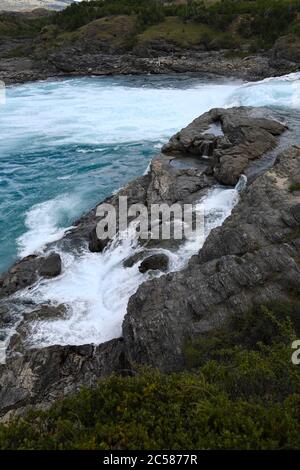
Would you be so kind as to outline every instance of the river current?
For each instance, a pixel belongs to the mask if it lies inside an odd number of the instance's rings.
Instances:
[[[6,103],[0,107],[0,273],[5,271],[17,258],[42,251],[46,243],[58,240],[77,217],[130,180],[144,173],[151,159],[169,137],[204,112],[214,107],[249,106],[267,106],[277,111],[293,130],[293,142],[298,140],[300,104],[300,73],[278,78],[272,78],[254,83],[243,83],[239,81],[204,81],[186,76],[176,77],[150,77],[88,78],[48,81],[9,87],[6,94]],[[32,333],[32,345],[98,343],[119,336],[128,299],[148,276],[140,273],[137,267],[124,269],[121,262],[135,250],[135,241],[129,238],[120,245],[115,245],[103,254],[85,252],[80,254],[61,253],[64,268],[61,277],[50,281],[41,281],[31,290],[18,295],[39,303],[66,304],[69,308],[68,318],[37,322]],[[238,191],[234,188],[214,188],[202,202],[208,211],[206,234],[227,217],[238,200]],[[199,250],[201,241],[196,237],[176,253],[171,254],[171,270],[181,269],[192,254]]]

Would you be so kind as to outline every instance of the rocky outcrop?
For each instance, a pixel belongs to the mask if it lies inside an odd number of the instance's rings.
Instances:
[[[80,347],[56,346],[38,349],[29,349],[28,336],[32,323],[45,318],[62,318],[67,313],[63,306],[35,305],[9,295],[36,282],[47,259],[32,256],[18,262],[0,282],[0,326],[10,323],[15,312],[22,316],[8,345],[7,364],[0,366],[0,415],[6,419],[13,414],[23,412],[29,406],[46,407],[55,400],[74,392],[82,385],[93,386],[100,377],[114,371],[127,373],[133,370],[137,363],[150,364],[168,371],[184,368],[184,347],[186,342],[210,330],[226,320],[229,314],[243,315],[254,303],[286,297],[288,289],[299,284],[300,276],[298,262],[300,258],[299,219],[299,193],[289,191],[289,185],[300,181],[300,147],[293,147],[279,156],[273,169],[258,177],[243,194],[240,202],[232,214],[221,227],[212,231],[203,247],[184,270],[174,273],[169,273],[145,282],[130,300],[123,326],[123,338],[98,346],[88,345]],[[118,210],[119,196],[128,196],[128,205],[142,203],[149,207],[152,203],[197,202],[220,178],[219,174],[230,175],[230,170],[224,168],[220,153],[230,158],[236,180],[245,169],[245,165],[240,166],[237,148],[244,153],[247,162],[260,157],[256,144],[262,153],[274,147],[285,128],[282,124],[271,119],[267,111],[248,108],[236,108],[232,110],[214,110],[206,114],[171,139],[164,151],[153,159],[149,173],[130,183],[117,194],[107,199]],[[168,261],[157,249],[167,248],[171,251],[177,247],[176,240],[149,240],[137,249],[137,254],[124,262],[129,267],[141,262],[142,269],[165,269]],[[61,250],[77,250],[90,243],[99,219],[94,209],[75,223],[74,227],[55,246]],[[187,167],[181,168],[178,162],[188,162]],[[53,246],[49,245],[48,254],[53,252]],[[239,169],[235,171],[235,161]],[[51,265],[54,260],[50,254]]]
[[[169,257],[164,254],[156,254],[149,257],[142,261],[141,265],[139,267],[139,272],[144,273],[150,270],[154,270],[167,271],[169,266]]]
[[[39,276],[44,277],[57,277],[61,272],[61,260],[58,254],[53,253],[45,257],[41,257],[34,255],[29,256],[16,263],[6,275],[0,279],[0,298],[11,295],[21,289],[28,287],[33,284],[38,280]]]
[[[94,51],[90,49],[83,51],[79,48],[68,46],[56,51],[52,52],[45,58],[43,53],[39,57],[32,52],[24,53],[24,57],[13,57],[14,51],[3,56],[0,60],[0,79],[7,84],[12,84],[45,79],[52,77],[97,76],[103,76],[119,74],[124,75],[165,74],[189,74],[216,79],[216,77],[233,77],[245,80],[259,80],[271,76],[278,76],[297,71],[299,67],[299,61],[294,61],[283,60],[279,53],[273,51],[259,55],[252,55],[242,58],[237,55],[229,58],[226,51],[215,51],[205,52],[192,49],[168,52],[168,47],[158,55],[147,50],[142,53],[124,52],[120,55],[120,51],[113,53]],[[43,44],[40,48],[43,52]]]
[[[103,240],[100,240],[97,235],[96,228],[95,228],[90,232],[89,237],[89,250],[92,252],[97,253],[101,253],[105,248],[107,244],[107,241]]]
[[[215,35],[203,34],[201,26],[193,32],[191,37],[185,24],[179,18],[169,17],[162,23],[154,34],[152,26],[141,32],[139,19],[136,15],[115,14],[95,19],[94,12],[90,21],[79,27],[74,26],[71,31],[67,31],[45,10],[40,9],[25,13],[1,13],[0,66],[0,79],[9,84],[45,79],[49,77],[126,74],[159,74],[188,73],[206,76],[234,77],[249,80],[256,80],[271,76],[277,76],[299,70],[299,42],[296,35],[290,35],[279,38],[272,49],[251,53],[251,44],[255,37],[239,44],[234,40],[237,24],[230,26],[229,39],[227,35],[219,34]],[[35,21],[40,17],[40,25]],[[192,37],[198,34],[198,40]],[[39,29],[34,33],[35,28]]]
[[[14,265],[9,272],[0,279],[0,298],[6,296],[10,295],[18,290],[29,286],[33,284],[37,280],[38,276],[38,270],[40,262],[39,258],[34,255],[26,257],[19,262]]]
[[[295,63],[299,63],[300,59],[300,41],[298,37],[293,35],[288,35],[280,38],[276,41],[272,49],[272,58],[275,62],[276,59],[278,63],[280,60],[282,64]]]
[[[16,263],[6,275],[0,279],[0,298],[11,295],[21,289],[28,287],[33,284],[38,280],[39,276],[44,277],[57,277],[61,272],[61,260],[58,254],[53,253],[45,257],[41,257],[34,255],[29,256]]]
[[[32,56],[24,57],[4,57],[0,58],[0,80],[4,82],[7,85],[19,83],[24,83],[39,80],[44,80],[50,77],[56,77],[63,76],[63,73],[58,70],[50,62],[41,60],[37,61]]]
[[[29,406],[35,405],[40,408],[46,408],[55,400],[61,399],[84,386],[92,386],[96,384],[98,377],[108,375],[113,372],[128,373],[128,365],[124,357],[122,340],[114,340],[96,347],[92,345],[80,346],[53,346],[48,348],[28,350],[24,355],[20,355],[8,360],[7,365],[0,367],[0,395],[1,413],[5,420],[15,415],[20,411],[24,412]]]
[[[57,276],[61,274],[62,266],[60,255],[56,253],[52,253],[49,255],[41,261],[38,271],[40,275],[41,276],[47,278],[57,277]]]
[[[245,172],[250,162],[259,158],[276,147],[277,143],[276,137],[283,133],[286,129],[284,125],[271,119],[257,116],[257,112],[252,112],[247,108],[233,108],[229,110],[221,109],[215,109],[194,120],[191,124],[177,134],[163,147],[162,151],[170,155],[183,154],[190,154],[208,159],[213,174],[220,183],[235,186],[241,174]]]
[[[289,185],[300,180],[300,146],[294,146],[280,155],[273,169],[261,176],[243,193],[240,203],[222,226],[212,231],[198,255],[194,256],[185,270],[167,275],[144,283],[129,301],[128,310],[123,326],[127,357],[133,363],[137,362],[151,364],[168,371],[184,367],[184,357],[182,352],[186,342],[218,326],[231,314],[241,316],[257,303],[286,298],[290,290],[298,286],[300,282],[300,237],[298,211],[299,194],[289,192]]]
[[[241,174],[245,172],[248,164],[276,146],[280,135],[286,128],[283,124],[271,118],[269,110],[241,107],[228,109],[214,109],[196,119],[187,127],[171,138],[169,142],[153,160],[150,167],[149,173],[131,182],[117,193],[103,201],[114,206],[118,215],[120,197],[126,196],[128,206],[139,203],[150,208],[152,204],[163,203],[194,203],[206,194],[207,190],[219,182],[235,185]],[[52,253],[51,244],[47,250],[49,254],[45,257],[32,255],[16,263],[6,275],[0,279],[0,298],[3,298],[35,283],[39,276],[50,277],[61,273],[61,262],[58,254]],[[96,207],[87,214],[74,223],[73,227],[56,246],[60,249],[76,250],[87,245],[92,252],[102,252],[106,247],[110,240],[99,240],[96,233],[96,227],[101,218],[96,215]],[[173,250],[178,247],[178,240],[153,240],[149,231],[149,238],[141,242],[149,250],[160,247]],[[187,168],[183,169],[175,163],[188,161]],[[188,157],[190,153],[194,158],[191,162]],[[155,253],[147,252],[148,256]]]
[[[89,50],[84,52],[73,46],[51,53],[47,60],[50,66],[55,68],[58,72],[70,75],[86,75],[90,74],[96,76],[116,74],[160,74],[187,73],[204,75],[214,77],[218,76],[233,77],[249,80],[256,80],[291,72],[297,69],[297,64],[282,65],[270,66],[270,59],[268,55],[251,55],[242,59],[237,56],[228,58],[226,51],[206,52],[195,50],[182,50],[178,52],[161,51],[160,55],[146,49],[142,55],[140,51],[137,55],[133,52],[110,54],[106,52],[99,53]]]

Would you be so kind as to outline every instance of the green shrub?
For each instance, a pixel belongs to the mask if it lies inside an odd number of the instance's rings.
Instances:
[[[108,16],[117,15],[137,15],[140,21],[140,25],[144,27],[150,25],[155,24],[163,20],[165,15],[163,5],[155,0],[100,0],[91,2],[85,1],[72,4],[61,12],[57,13],[53,21],[62,28],[66,30],[74,30],[96,19]]]
[[[146,370],[135,377],[125,378],[114,376],[101,381],[95,390],[84,389],[77,395],[53,406],[49,412],[35,412],[13,422],[9,426],[1,425],[0,430],[0,449],[127,449],[276,449],[299,448],[300,442],[299,432],[300,400],[298,393],[291,393],[284,399],[277,401],[273,398],[272,384],[276,381],[275,373],[270,373],[271,364],[266,360],[264,367],[260,365],[264,374],[252,372],[257,365],[255,357],[244,357],[239,366],[228,370],[212,362],[208,363],[203,371],[178,374],[165,375],[155,371]],[[253,391],[261,393],[261,397],[250,398],[243,393],[244,386],[252,389],[252,381],[254,385]],[[252,380],[250,387],[248,381],[249,376]]]
[[[101,380],[95,389],[84,389],[76,395],[55,404],[50,410],[42,412],[35,411],[6,425],[0,425],[0,449],[173,449],[297,449],[300,445],[300,368],[291,363],[291,342],[300,331],[300,309],[299,293],[294,291],[289,301],[272,303],[255,309],[240,318],[232,318],[222,328],[186,345],[187,371],[175,374],[165,374],[149,369],[140,369],[136,375],[129,377],[112,376]]]

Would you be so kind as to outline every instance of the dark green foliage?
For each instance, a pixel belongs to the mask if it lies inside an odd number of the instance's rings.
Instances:
[[[298,183],[294,183],[289,186],[289,190],[290,192],[299,191],[300,189],[300,182],[296,182]]]
[[[0,16],[0,37],[4,37],[25,38],[31,38],[36,36],[41,30],[41,29],[52,21],[52,16],[41,17],[33,18],[28,18],[24,16],[11,14],[12,13],[2,13]]]
[[[178,5],[172,2],[166,3],[159,0],[95,0],[74,3],[62,11],[52,15],[41,18],[11,17],[7,20],[7,15],[0,15],[0,35],[7,35],[17,37],[33,37],[39,34],[42,28],[48,24],[57,27],[57,34],[69,31],[74,31],[90,22],[100,18],[118,15],[136,16],[137,20],[136,37],[152,25],[160,23],[167,17],[176,17],[185,23],[197,23],[215,32],[215,36],[209,49],[227,48],[233,50],[244,44],[252,52],[272,46],[277,38],[291,33],[297,38],[300,34],[299,18],[300,8],[300,0],[225,0],[213,3],[196,0],[189,0],[186,5]]]
[[[201,337],[196,342],[186,345],[187,372],[175,374],[165,374],[149,369],[139,370],[134,377],[113,376],[100,381],[97,389],[83,389],[79,394],[56,404],[47,412],[32,412],[25,418],[16,420],[8,426],[0,425],[0,449],[258,449],[297,449],[300,445],[300,367],[291,363],[291,343],[300,333],[300,308],[299,293],[293,290],[289,301],[274,303],[259,307],[239,318],[233,317],[223,328]]]
[[[177,16],[188,22],[192,21],[211,27],[219,33],[228,33],[227,43],[216,40],[215,48],[225,47],[231,49],[237,48],[238,39],[232,38],[232,30],[239,37],[239,41],[250,40],[250,46],[254,50],[272,46],[277,38],[289,33],[298,34],[299,28],[298,15],[300,11],[300,0],[246,0],[242,1],[232,0],[225,0],[211,4],[206,4],[199,0],[191,0],[185,5],[178,5],[171,3],[166,4],[158,0],[97,0],[73,4],[63,11],[56,14],[53,21],[63,30],[73,30],[93,20],[106,16],[124,14],[138,16],[139,32],[154,24],[161,22],[167,16]]]
[[[186,356],[189,367],[198,367],[203,365],[210,360],[224,360],[231,355],[230,351],[243,350],[260,352],[268,347],[272,353],[274,347],[280,346],[289,347],[294,339],[300,338],[300,293],[295,289],[289,293],[289,300],[273,302],[265,305],[258,306],[245,315],[238,317],[233,315],[224,327],[203,336],[199,336],[199,340],[186,346]]]
[[[206,6],[203,2],[195,0],[188,1],[186,5],[166,4],[157,0],[97,0],[89,2],[85,1],[77,4],[73,4],[55,16],[54,22],[64,29],[73,30],[91,21],[101,17],[119,14],[136,15],[141,19],[141,24],[145,27],[162,21],[165,16],[179,16],[188,21],[192,20],[209,26],[224,33],[236,20],[240,18],[238,30],[242,37],[250,38],[258,36],[266,43],[272,43],[278,37],[288,32],[289,28],[293,29],[297,23],[297,15],[300,10],[300,0],[257,0],[247,1],[225,0]]]
[[[159,2],[155,0],[105,0],[103,1],[93,1],[89,2],[85,1],[73,4],[55,16],[54,22],[65,30],[74,30],[96,19],[113,15],[136,15],[138,18],[141,26],[148,26],[159,22],[163,20],[165,15],[163,5]]]
[[[300,0],[271,0],[245,1],[227,0],[215,4],[207,8],[198,7],[198,12],[194,14],[197,21],[211,25],[213,24],[215,28],[225,31],[235,22],[239,23],[238,30],[239,34],[246,38],[252,38],[259,37],[262,42],[267,46],[272,45],[277,38],[287,33],[293,22],[297,22],[297,15],[300,10]]]

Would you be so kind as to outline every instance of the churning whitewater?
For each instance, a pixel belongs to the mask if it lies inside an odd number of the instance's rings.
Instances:
[[[284,77],[268,79],[256,83],[224,82],[214,83],[200,83],[190,79],[172,79],[172,85],[167,87],[165,78],[78,79],[32,84],[9,88],[7,95],[7,103],[0,116],[0,197],[0,208],[4,218],[0,221],[1,245],[1,269],[6,268],[15,258],[44,250],[46,243],[59,240],[79,215],[133,178],[145,172],[151,158],[170,136],[202,113],[214,107],[249,106],[268,106],[300,108],[300,74],[292,74]],[[122,262],[138,249],[135,235],[119,243],[113,243],[104,253],[96,254],[84,249],[80,254],[60,252],[63,263],[63,272],[57,279],[41,281],[31,289],[17,295],[38,303],[66,304],[69,308],[65,318],[51,321],[39,320],[34,324],[30,340],[32,346],[44,347],[54,344],[74,344],[99,343],[120,336],[122,323],[129,298],[151,274],[140,274],[137,265],[125,269]],[[170,253],[170,271],[181,270],[190,257],[198,251],[211,230],[222,223],[230,214],[245,183],[244,178],[236,188],[215,187],[198,204],[205,209],[205,237],[196,234],[175,252]],[[8,201],[15,206],[8,211]]]
[[[64,304],[69,307],[68,318],[49,321],[37,321],[33,328],[31,338],[31,345],[43,347],[55,344],[65,345],[70,344],[100,343],[121,336],[121,328],[129,298],[134,294],[140,284],[156,274],[140,274],[137,264],[130,268],[123,268],[123,261],[138,250],[134,229],[128,238],[120,242],[116,241],[106,250],[101,254],[92,253],[86,251],[80,255],[67,254],[60,251],[64,267],[64,273],[59,278],[48,281],[42,281],[29,291],[24,291],[21,296],[41,304],[50,301],[53,305]],[[197,232],[176,252],[159,249],[159,253],[166,252],[170,260],[170,266],[169,271],[176,271],[183,268],[189,258],[199,250],[211,230],[222,223],[230,214],[232,209],[238,200],[239,188],[243,186],[243,179],[235,189],[218,188],[211,190],[207,196],[200,202],[198,207],[205,210],[205,231],[204,238],[201,229]],[[156,276],[162,275],[159,271]]]

